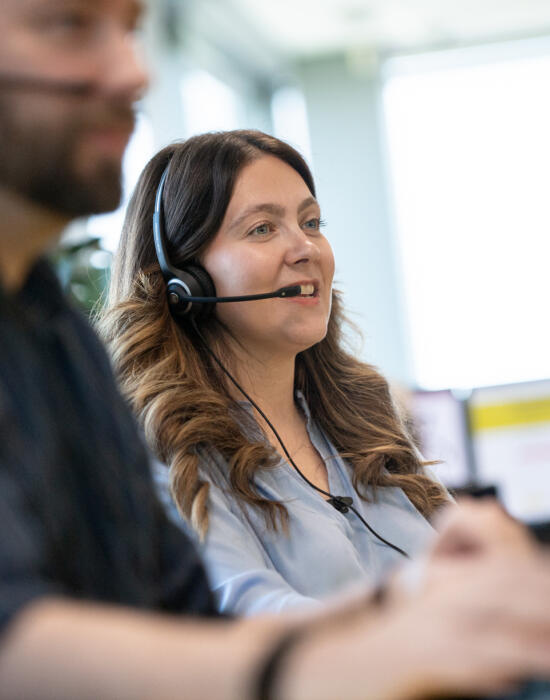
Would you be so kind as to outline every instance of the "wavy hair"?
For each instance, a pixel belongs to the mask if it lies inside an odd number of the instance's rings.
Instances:
[[[163,170],[170,164],[164,192],[164,213],[168,255],[174,267],[197,261],[220,227],[238,176],[244,166],[265,154],[277,156],[297,171],[315,197],[315,187],[309,168],[300,155],[286,143],[255,130],[204,134],[166,147],[150,160],[141,176],[127,211],[121,241],[114,261],[107,305],[97,323],[108,346],[121,387],[143,428],[147,442],[158,459],[170,466],[172,495],[180,511],[202,537],[208,529],[208,482],[200,477],[199,467],[204,468],[204,454],[214,449],[227,462],[227,487],[241,502],[262,511],[270,528],[286,527],[288,514],[283,503],[263,498],[255,488],[254,477],[259,469],[267,469],[279,462],[279,455],[264,441],[251,439],[247,425],[251,418],[231,396],[224,376],[205,349],[193,325],[173,319],[168,306],[164,282],[153,247],[152,222],[155,192]],[[361,499],[374,499],[380,487],[401,487],[416,508],[427,517],[448,500],[443,488],[423,473],[423,465],[392,400],[388,384],[375,368],[354,358],[344,347],[342,329],[344,319],[339,294],[335,291],[326,337],[296,357],[295,388],[301,390],[316,420],[340,453],[352,465],[354,485]],[[200,322],[200,332],[224,359],[224,347],[219,341],[223,328],[215,314]]]

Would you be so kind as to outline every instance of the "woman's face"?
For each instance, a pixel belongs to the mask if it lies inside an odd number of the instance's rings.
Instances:
[[[260,157],[244,167],[239,175],[220,229],[202,257],[202,263],[213,279],[218,296],[244,295],[269,292],[288,285],[311,285],[312,295],[296,297],[218,304],[216,310],[217,316],[249,351],[262,357],[278,354],[295,354],[322,340],[326,333],[331,304],[331,288],[334,270],[334,261],[331,247],[320,231],[320,211],[319,206],[300,175],[282,160],[269,155]]]

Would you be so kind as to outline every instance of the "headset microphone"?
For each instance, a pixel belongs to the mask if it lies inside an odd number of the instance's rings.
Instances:
[[[174,267],[169,261],[166,249],[164,227],[164,215],[162,201],[163,190],[169,166],[167,166],[162,175],[156,192],[153,219],[153,237],[157,257],[166,285],[167,300],[171,309],[176,315],[191,318],[207,317],[212,311],[215,303],[223,303],[249,301],[272,298],[285,298],[299,296],[303,293],[301,285],[296,285],[284,287],[272,292],[249,295],[222,297],[216,296],[215,286],[208,272],[201,266],[197,264],[191,264],[181,269]]]
[[[302,294],[302,285],[289,286],[280,288],[272,292],[249,295],[233,296],[226,297],[210,296],[203,297],[195,296],[190,296],[182,282],[180,285],[184,291],[184,295],[178,292],[170,291],[168,300],[170,304],[177,304],[182,300],[184,301],[204,304],[211,303],[222,303],[248,301],[258,300],[272,298],[285,298],[298,296]],[[172,279],[172,284],[177,283]]]
[[[91,94],[95,91],[95,86],[93,82],[89,81],[69,81],[61,79],[33,75],[15,74],[4,74],[0,73],[0,89],[9,89],[67,93],[77,96],[85,96]]]

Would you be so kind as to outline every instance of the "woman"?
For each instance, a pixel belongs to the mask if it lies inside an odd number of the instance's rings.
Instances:
[[[392,403],[387,384],[374,368],[355,359],[343,346],[341,297],[332,288],[334,264],[331,248],[324,234],[312,176],[303,158],[287,144],[257,131],[205,134],[165,148],[147,164],[130,204],[112,275],[109,303],[101,323],[121,384],[160,463],[159,481],[166,494],[169,484],[179,512],[197,534],[220,609],[245,614],[312,605],[354,583],[378,580],[396,563],[420,550],[434,534],[428,519],[449,499],[443,487],[428,475]],[[199,283],[194,297],[252,295],[294,286],[299,295],[233,303],[192,303],[174,275],[191,264],[186,280]],[[152,223],[156,197],[157,225],[155,250]]]

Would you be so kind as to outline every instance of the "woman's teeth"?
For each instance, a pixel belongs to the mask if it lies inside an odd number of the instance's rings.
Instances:
[[[302,285],[301,286],[301,296],[311,296],[315,293],[315,289],[313,284],[304,284]]]

